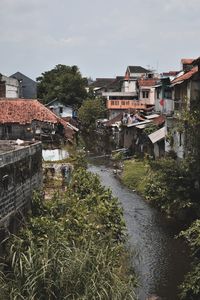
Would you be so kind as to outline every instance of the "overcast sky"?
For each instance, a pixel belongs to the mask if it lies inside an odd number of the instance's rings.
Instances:
[[[56,64],[77,65],[84,76],[95,78],[100,77],[110,77],[124,75],[127,65],[139,65],[156,69],[160,72],[165,71],[180,69],[180,58],[200,57],[200,0],[100,0],[0,0],[0,74],[9,75],[19,71],[34,79],[43,72],[52,69]]]

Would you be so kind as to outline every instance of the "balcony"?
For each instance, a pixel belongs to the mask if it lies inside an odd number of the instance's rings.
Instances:
[[[110,109],[125,109],[123,110],[130,109],[142,109],[146,108],[146,101],[136,100],[107,100],[107,108]]]

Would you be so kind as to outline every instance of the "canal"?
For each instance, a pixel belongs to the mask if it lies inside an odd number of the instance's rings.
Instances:
[[[151,295],[155,294],[166,300],[175,300],[179,299],[178,294],[178,285],[182,282],[184,275],[188,269],[189,261],[189,256],[186,248],[182,241],[173,238],[177,227],[164,217],[134,192],[123,186],[115,176],[112,169],[103,164],[98,164],[93,160],[89,166],[89,170],[94,173],[98,174],[103,185],[112,189],[113,195],[117,197],[123,209],[128,235],[128,246],[132,254],[132,263],[138,277],[139,285],[137,292],[138,300],[145,300]]]

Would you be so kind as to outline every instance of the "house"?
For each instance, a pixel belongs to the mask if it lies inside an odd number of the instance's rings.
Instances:
[[[142,116],[137,113],[134,117],[132,122],[125,122],[123,125],[123,147],[129,149],[133,154],[137,154],[141,156],[148,154],[156,158],[164,155],[164,150],[165,142],[164,144],[165,136],[165,129],[159,130],[162,128],[164,128],[165,118],[157,114],[153,114],[148,116]]]
[[[10,78],[12,78],[17,79],[20,85],[19,93],[19,97],[21,98],[30,99],[36,99],[37,97],[37,83],[33,80],[20,72],[17,72],[10,76]]]
[[[8,77],[4,75],[0,74],[0,99],[1,97],[6,98],[18,98],[20,91],[19,93],[20,88],[19,81],[16,79]]]
[[[73,116],[73,110],[72,106],[66,105],[65,105],[58,100],[59,99],[55,99],[51,101],[47,104],[45,106],[50,109],[53,113],[62,118],[72,118]]]
[[[93,91],[96,97],[97,96],[102,96],[102,93],[106,92],[119,91],[121,90],[121,86],[124,78],[123,76],[118,76],[115,78],[96,78],[96,80],[89,85],[88,89]]]
[[[149,86],[151,80],[151,85],[154,85],[156,80],[151,78],[155,75],[148,70],[140,66],[128,66],[124,77],[121,86],[121,90],[109,91],[103,91],[102,96],[106,98],[106,103],[109,115],[109,119],[111,119],[118,115],[121,112],[125,112],[129,113],[134,110],[139,110],[148,108],[154,105],[153,97],[150,92],[155,90]],[[143,97],[143,94],[147,95],[148,91],[148,97],[144,96],[144,98],[140,99],[140,94],[139,90],[138,83],[143,77],[143,82],[147,82],[147,87],[144,86],[144,90],[140,92]],[[144,79],[148,79],[148,81]]]
[[[78,130],[74,130],[73,126],[66,122],[62,119],[57,116],[42,104],[38,101],[34,99],[0,99],[0,139],[8,139],[12,140],[16,139],[29,140],[34,139],[52,141],[58,141],[63,138],[65,141],[69,139],[70,141]]]
[[[128,66],[125,73],[125,76],[122,88],[123,93],[124,92],[137,92],[137,80],[146,75],[150,73],[150,70],[148,70],[140,66]]]
[[[157,78],[152,78],[144,77],[138,80],[139,98],[141,101],[145,101],[146,105],[150,105],[154,106],[155,104],[155,86],[157,83],[159,79]]]
[[[167,136],[170,137],[166,141],[166,150],[167,152],[171,150],[175,151],[178,158],[184,158],[187,151],[187,146],[186,137],[183,130],[178,128],[178,123],[182,112],[185,111],[189,112],[193,110],[193,104],[198,100],[199,102],[200,92],[200,78],[199,59],[193,60],[195,59],[183,59],[182,62],[183,66],[183,70],[171,81],[172,93],[172,99],[174,103],[174,111],[172,116],[168,116],[166,120]]]
[[[154,96],[155,94],[155,110],[158,114],[159,113],[167,115],[172,115],[174,111],[174,102],[172,98],[172,92],[171,81],[169,76],[163,77],[161,77],[158,83],[154,86],[155,90]]]

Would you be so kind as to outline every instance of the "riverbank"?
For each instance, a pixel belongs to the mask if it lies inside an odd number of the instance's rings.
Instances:
[[[179,300],[179,292],[178,287],[184,279],[184,275],[188,271],[189,265],[189,257],[186,246],[181,239],[173,239],[176,232],[175,224],[166,218],[135,192],[134,192],[120,183],[118,176],[113,172],[113,168],[110,163],[102,159],[97,161],[94,159],[89,166],[89,170],[100,176],[102,184],[111,189],[114,196],[118,198],[122,207],[128,233],[128,247],[131,253],[135,253],[132,257],[132,265],[135,270],[138,277],[139,285],[137,291],[138,299],[143,300],[150,298],[152,294],[159,295],[162,299],[169,300]],[[126,162],[130,165],[130,160]]]
[[[79,154],[79,159],[75,161],[73,176],[70,182],[62,190],[62,174],[50,173],[46,180],[45,191],[50,187],[51,191],[45,201],[40,195],[36,195],[32,204],[32,214],[17,236],[11,236],[6,244],[7,254],[4,261],[6,271],[0,275],[1,299],[13,299],[17,297],[25,299],[62,299],[66,298],[73,299],[114,299],[118,300],[125,299],[135,299],[134,291],[136,284],[135,277],[129,267],[129,259],[124,243],[126,239],[123,214],[116,198],[112,196],[111,192],[102,186],[98,178],[83,168],[85,163]],[[57,162],[53,162],[54,169]]]
[[[123,166],[123,171],[120,177],[123,184],[132,190],[137,191],[139,194],[144,196],[145,183],[146,179],[150,174],[150,168],[148,162],[144,160],[143,161],[134,159],[130,159],[132,160],[125,160]]]

